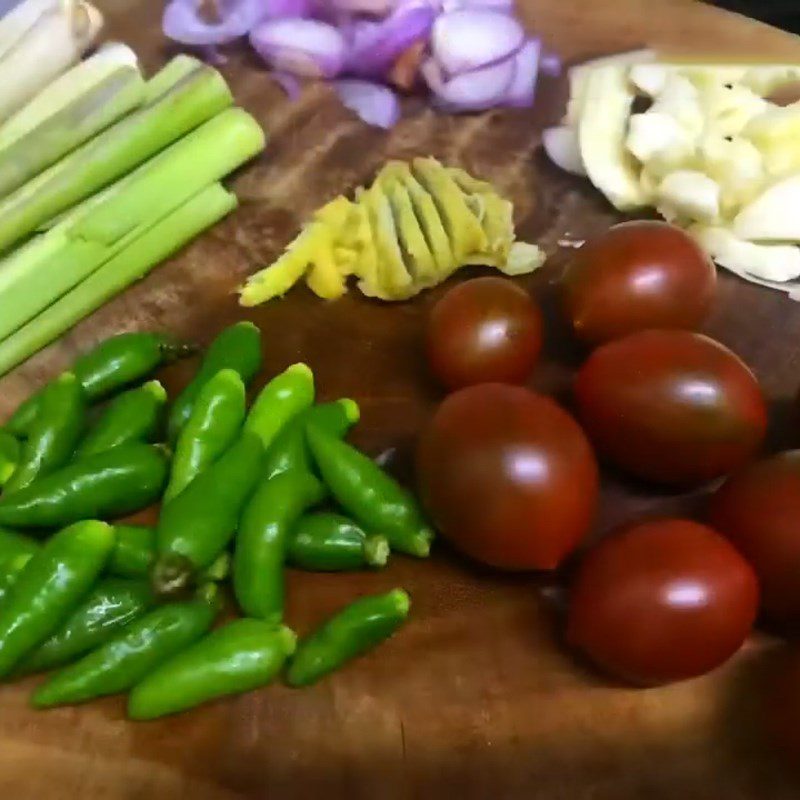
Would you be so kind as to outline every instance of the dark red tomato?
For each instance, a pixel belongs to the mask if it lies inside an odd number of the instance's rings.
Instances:
[[[787,758],[789,764],[800,770],[800,648],[794,647],[781,653],[777,663],[767,676],[765,688],[766,708],[765,720],[767,724],[767,729],[775,745]]]
[[[753,457],[763,440],[768,419],[764,399],[754,375],[738,357],[722,345],[702,335],[683,331],[654,331],[639,332],[599,347],[590,357],[577,375],[575,394],[582,422],[599,450],[611,462],[641,478],[672,485],[690,486],[724,475]]]
[[[572,551],[588,531],[594,515],[598,492],[598,472],[592,449],[577,423],[551,400],[523,388],[497,384],[486,384],[459,390],[443,402],[422,435],[418,450],[418,475],[422,500],[438,530],[459,550],[484,564],[511,570],[553,569]]]
[[[580,567],[570,594],[567,640],[606,672],[633,684],[652,685],[698,676],[720,665],[738,650],[751,630],[757,612],[758,584],[752,568],[726,539],[708,527],[687,520],[669,519],[630,525],[618,530],[589,551]]]
[[[427,354],[431,369],[444,386],[453,389],[485,382],[522,383],[528,378],[539,355],[542,344],[542,320],[540,311],[526,291],[505,278],[485,277],[466,281],[449,290],[435,305],[429,319],[427,333]]]
[[[762,608],[766,616],[783,628],[800,631],[800,449],[762,460],[748,466],[730,478],[711,499],[709,522],[730,540],[754,567],[762,588]]]
[[[673,328],[694,329],[700,325],[711,307],[716,287],[716,270],[710,258],[687,233],[669,224],[656,221],[634,221],[616,225],[600,236],[587,242],[578,251],[568,267],[563,282],[563,297],[566,312],[578,337],[590,344],[597,344],[648,328]]]

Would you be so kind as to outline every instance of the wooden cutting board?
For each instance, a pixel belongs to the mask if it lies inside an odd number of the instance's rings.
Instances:
[[[125,720],[122,700],[112,699],[80,708],[36,713],[25,705],[34,680],[0,688],[0,797],[10,800],[78,798],[227,800],[234,798],[461,798],[519,798],[549,800],[790,800],[799,792],[759,738],[756,691],[769,641],[759,637],[727,666],[701,679],[653,690],[621,689],[586,670],[560,648],[556,580],[496,574],[468,564],[441,545],[426,563],[398,557],[380,574],[329,576],[292,574],[288,618],[301,634],[332,610],[364,592],[404,585],[414,597],[413,617],[405,630],[378,651],[311,689],[296,691],[277,686],[160,722],[136,725]],[[553,293],[565,257],[556,242],[605,228],[616,217],[587,183],[561,175],[539,151],[540,130],[563,113],[564,82],[544,80],[536,110],[494,112],[474,117],[444,118],[410,101],[404,121],[389,134],[360,125],[322,86],[308,87],[298,102],[291,104],[244,47],[223,67],[239,103],[258,117],[272,138],[265,154],[234,180],[242,206],[232,217],[1,382],[0,410],[3,414],[96,341],[119,330],[164,328],[206,343],[226,323],[247,316],[265,332],[266,378],[297,359],[313,366],[323,398],[353,395],[364,410],[355,441],[404,470],[417,432],[439,397],[422,368],[419,343],[426,312],[441,290],[401,305],[379,305],[354,294],[334,304],[323,303],[301,288],[255,311],[240,311],[231,292],[245,275],[273,259],[309,212],[331,197],[369,179],[386,158],[431,154],[489,179],[514,198],[521,237],[539,241],[554,255],[544,271],[524,281],[545,306],[549,320],[547,352],[532,385],[562,397],[579,358],[554,310]],[[692,2],[657,0],[522,0],[523,17],[552,47],[571,61],[648,44],[676,50],[800,58],[799,40],[759,24]],[[800,307],[785,297],[724,276],[708,331],[742,355],[759,375],[774,407],[773,445],[791,445],[789,404],[800,379]],[[159,32],[160,2],[104,0],[111,34],[133,45],[151,70],[172,54]],[[697,506],[698,498],[659,495],[609,478],[596,532],[641,510],[672,512]],[[192,364],[170,369],[164,377],[172,389],[187,380]]]

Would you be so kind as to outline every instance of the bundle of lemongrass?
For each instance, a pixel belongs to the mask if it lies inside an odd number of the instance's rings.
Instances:
[[[5,373],[58,336],[231,211],[237,200],[219,181],[264,148],[264,134],[253,117],[234,107],[232,95],[220,73],[191,57],[178,56],[147,81],[142,75],[135,52],[121,43],[106,43],[83,61],[79,60],[94,46],[102,26],[102,15],[88,3],[75,0],[22,0],[0,20],[0,162],[0,374]]]

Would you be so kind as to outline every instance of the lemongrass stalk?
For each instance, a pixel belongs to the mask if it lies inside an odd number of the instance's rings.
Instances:
[[[223,78],[213,68],[202,66],[175,84],[172,89],[152,103],[143,107],[116,123],[11,194],[0,202],[0,252],[5,251],[48,221],[127,174],[133,169],[230,105],[233,98]]]
[[[137,54],[126,45],[116,41],[104,44],[92,55],[59,77],[12,117],[0,126],[0,149],[4,149],[38,128],[62,109],[81,99],[109,76],[121,71],[138,75],[141,87],[145,82],[140,73]],[[76,115],[72,122],[79,125],[80,121]],[[144,101],[144,91],[140,99]]]
[[[4,197],[143,103],[145,84],[138,67],[135,54],[125,45],[113,44],[105,46],[96,54],[64,74],[0,128],[0,198]]]
[[[0,344],[0,376],[5,373],[60,336],[71,327],[136,281],[142,279],[150,270],[180,249],[202,232],[220,220],[236,207],[236,198],[219,184],[214,184],[206,188],[143,234],[89,277]]]
[[[0,340],[12,333],[126,247],[154,224],[180,206],[206,186],[221,179],[263,149],[264,135],[258,123],[242,109],[229,109],[205,123],[86,205],[81,212],[69,215],[65,220],[0,263]]]
[[[13,48],[25,34],[37,24],[42,15],[57,7],[62,0],[25,0],[16,4],[0,21],[0,59]]]
[[[204,65],[198,59],[184,54],[180,54],[170,60],[166,65],[147,81],[145,91],[145,102],[151,102],[169,91],[179,82]]]
[[[103,17],[96,8],[85,2],[64,2],[43,14],[39,19],[0,60],[0,121],[5,120],[15,113],[56,78],[79,61],[84,52],[94,43],[102,27]]]
[[[133,175],[125,191],[115,192],[95,210],[75,222],[70,231],[70,238],[96,241],[108,246],[138,227],[150,225],[153,218],[163,215],[176,206],[176,197],[182,201],[212,181],[220,179],[261,151],[265,145],[265,134],[253,117],[242,109],[234,108],[222,112],[143,166]]]

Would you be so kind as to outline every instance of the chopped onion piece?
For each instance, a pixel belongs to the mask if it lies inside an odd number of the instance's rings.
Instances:
[[[424,0],[412,0],[398,6],[383,22],[361,21],[354,23],[351,29],[352,37],[347,62],[347,71],[355,75],[379,78],[384,78],[396,60],[410,47],[416,43],[429,37],[436,15],[430,4]]]
[[[541,52],[541,42],[537,39],[531,39],[519,50],[514,58],[515,66],[515,74],[507,93],[505,104],[511,107],[519,108],[532,106],[535,94],[537,76],[539,68]]]
[[[303,18],[312,16],[314,10],[314,6],[312,0],[266,0],[266,3],[261,3],[265,10],[261,17],[263,19],[272,19],[292,17],[293,18]]]
[[[246,35],[265,15],[263,0],[220,0],[219,5],[221,20],[215,23],[206,22],[201,15],[202,0],[171,0],[165,10],[163,20],[163,29],[166,36],[181,43],[198,46],[223,44]]]
[[[525,35],[523,28],[515,19],[507,15],[484,9],[466,9],[439,15],[433,27],[431,41],[432,54],[446,75],[453,76],[506,59],[517,51],[524,43]]]
[[[355,112],[364,121],[369,124],[386,129],[390,128],[398,121],[400,114],[400,107],[397,95],[390,89],[383,85],[361,80],[336,80],[333,85],[344,105]]]
[[[336,10],[350,14],[359,13],[364,13],[374,15],[384,15],[390,12],[395,4],[395,0],[328,0],[329,4]]]
[[[514,9],[514,0],[443,0],[442,5],[442,10],[446,12],[470,8],[471,9],[487,9],[503,13],[512,13]]]
[[[269,20],[261,23],[250,33],[250,41],[262,58],[275,69],[306,77],[332,78],[339,74],[344,62],[346,46],[344,38],[336,28],[329,24],[309,19],[286,18],[279,20]]]
[[[422,74],[434,94],[439,107],[449,111],[475,111],[484,110],[503,102],[515,76],[515,59],[511,57],[496,64],[460,74],[447,80],[436,62],[430,58],[422,65]]]

